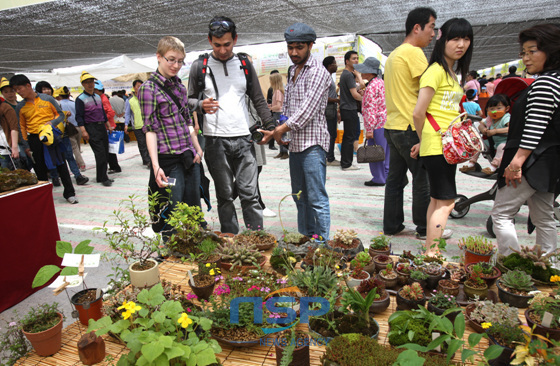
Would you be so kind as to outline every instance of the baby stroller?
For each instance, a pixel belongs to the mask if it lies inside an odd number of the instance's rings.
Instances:
[[[489,190],[469,198],[464,195],[458,195],[456,199],[455,206],[450,215],[451,218],[456,219],[463,218],[469,212],[471,204],[488,200],[494,200],[498,187],[497,182],[495,182]],[[512,108],[519,95],[535,80],[515,77],[502,80],[495,89],[495,94],[506,94],[510,99]],[[464,172],[461,173],[480,178],[487,179],[496,181],[497,179],[497,174],[488,175],[482,172],[479,164],[477,163],[474,171]],[[487,231],[491,237],[495,237],[493,230],[493,225],[491,216],[489,216],[486,222],[486,227]],[[480,153],[486,157],[493,157],[492,144],[490,144],[491,148],[487,151]],[[555,208],[555,213],[558,218],[559,212],[556,212],[557,208]]]

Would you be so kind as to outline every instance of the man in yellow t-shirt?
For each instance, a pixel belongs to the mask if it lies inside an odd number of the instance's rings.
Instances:
[[[413,180],[412,217],[415,225],[418,238],[423,239],[426,235],[426,219],[427,209],[430,201],[429,192],[429,184],[425,170],[420,168],[417,160],[411,157],[411,149],[418,149],[419,139],[415,131],[412,116],[418,96],[420,77],[427,67],[428,63],[422,49],[428,46],[435,34],[434,29],[437,16],[433,9],[426,7],[420,7],[413,10],[408,14],[406,22],[406,36],[404,42],[391,53],[385,64],[385,78],[387,117],[387,121],[385,125],[385,134],[390,150],[390,163],[388,176],[386,180],[383,225],[384,234],[391,235],[397,234],[405,229],[403,204],[404,187],[408,184],[407,171],[412,172]]]

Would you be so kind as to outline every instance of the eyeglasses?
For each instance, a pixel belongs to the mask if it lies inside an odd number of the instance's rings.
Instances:
[[[185,64],[184,60],[180,60],[168,59],[164,56],[162,56],[167,62],[170,66],[172,66],[177,63],[181,67],[185,65]]]
[[[209,24],[209,28],[211,32],[215,32],[222,31],[228,33],[226,32],[231,32],[231,31],[234,26],[234,24],[228,21],[216,21]]]
[[[541,51],[539,50],[530,50],[526,52],[523,52],[523,51],[519,53],[519,58],[524,58],[526,56],[532,57],[533,56],[537,53]]]

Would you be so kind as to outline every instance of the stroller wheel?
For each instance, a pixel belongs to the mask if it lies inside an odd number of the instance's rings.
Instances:
[[[467,215],[470,209],[470,205],[466,204],[461,204],[468,199],[466,196],[462,195],[458,195],[455,202],[455,206],[451,213],[450,212],[450,217],[456,219],[462,218]]]
[[[486,229],[488,233],[491,238],[496,238],[496,236],[493,230],[493,224],[492,217],[490,216],[488,216],[488,218],[486,222]]]

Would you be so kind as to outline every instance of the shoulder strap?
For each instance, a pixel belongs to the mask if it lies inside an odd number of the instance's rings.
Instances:
[[[199,71],[197,77],[197,84],[199,92],[199,100],[203,99],[202,98],[203,92],[205,88],[205,78],[207,73],[208,65],[207,67],[209,55],[208,53],[204,53],[204,54],[199,55],[198,62],[199,60]]]
[[[426,112],[426,116],[428,120],[436,132],[439,132],[441,128],[439,126],[432,115],[430,113]]]
[[[249,94],[252,89],[252,73],[250,70],[249,65],[251,65],[251,63],[247,54],[242,52],[238,53],[237,54],[241,64],[240,69],[244,71],[244,73],[246,80],[246,93]]]
[[[187,118],[185,118],[185,113],[186,111],[184,106],[182,105],[177,97],[168,87],[161,83],[156,79],[152,76],[147,80],[151,80],[155,84],[169,96],[177,106],[179,110],[180,115],[187,121]]]

